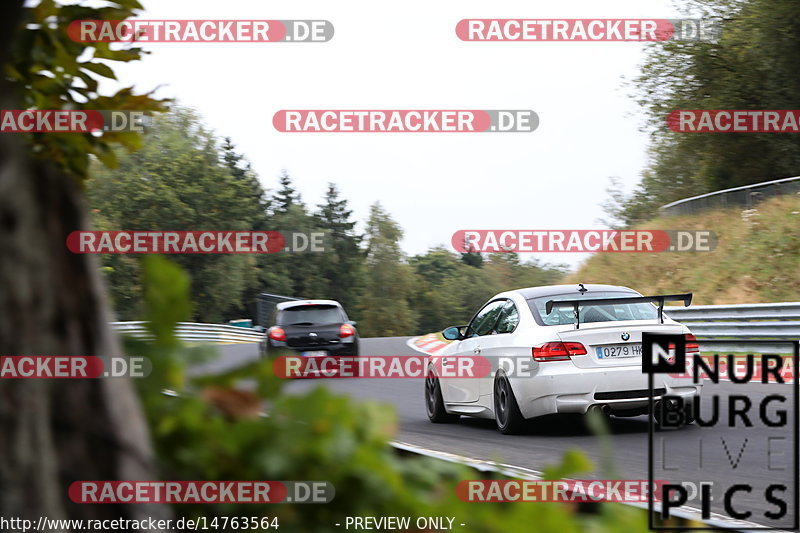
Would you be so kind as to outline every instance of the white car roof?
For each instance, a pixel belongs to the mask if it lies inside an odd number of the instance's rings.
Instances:
[[[581,296],[578,284],[563,284],[561,285],[553,285],[516,289],[499,294],[497,297],[504,296],[509,296],[513,293],[521,296],[527,300],[534,298],[568,294],[574,292],[577,298]],[[601,284],[583,284],[584,288],[588,290],[584,294],[585,297],[590,298],[592,292],[626,292],[638,295],[639,293],[627,287]]]

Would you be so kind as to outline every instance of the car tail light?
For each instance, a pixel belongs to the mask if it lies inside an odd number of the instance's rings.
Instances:
[[[345,323],[340,326],[340,330],[339,335],[340,338],[344,338],[352,336],[355,334],[355,330],[353,326],[349,324]]]
[[[269,328],[268,337],[275,341],[285,342],[287,340],[285,332],[283,328],[276,326]]]
[[[569,361],[571,356],[580,355],[585,355],[587,352],[585,346],[578,342],[562,342],[548,342],[536,347],[532,348],[532,356],[535,361]]]
[[[699,353],[699,345],[696,336],[690,333],[685,335],[686,342],[685,347],[685,353]]]

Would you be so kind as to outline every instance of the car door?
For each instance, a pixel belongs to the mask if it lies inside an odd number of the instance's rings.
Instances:
[[[519,311],[515,303],[510,299],[505,301],[493,330],[481,337],[481,348],[480,355],[488,359],[493,370],[500,367],[500,359],[517,356],[518,348],[514,346],[514,334],[520,321]],[[493,393],[494,373],[486,377],[479,379],[481,396]]]
[[[501,299],[489,302],[474,316],[467,327],[464,340],[458,341],[459,345],[455,353],[442,358],[442,364],[443,372],[447,370],[454,372],[459,368],[458,357],[472,357],[481,355],[483,339],[493,331],[498,318],[507,300]],[[480,383],[481,379],[468,377],[443,377],[440,381],[443,390],[445,401],[450,402],[476,402],[480,395]]]

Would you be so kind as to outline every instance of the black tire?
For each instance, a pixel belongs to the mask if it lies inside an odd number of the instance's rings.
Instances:
[[[430,370],[425,380],[425,400],[426,410],[429,420],[433,423],[453,423],[459,421],[460,415],[447,413],[444,406],[443,398],[441,392],[441,388],[438,377]]]
[[[695,420],[694,413],[694,403],[697,399],[692,399],[687,401],[684,413],[684,425],[686,426],[694,424]]]
[[[665,421],[661,419],[662,415],[663,415],[661,402],[665,400],[659,400],[654,406],[654,412],[652,415],[655,422],[655,427],[657,431],[677,430],[683,427],[693,424],[695,420],[694,419],[691,402],[689,402],[684,406],[684,410],[682,414],[683,420],[681,424],[665,424]]]
[[[498,430],[503,434],[520,434],[526,427],[527,421],[522,415],[510,384],[504,374],[500,374],[495,378],[494,387],[494,405],[495,419]]]

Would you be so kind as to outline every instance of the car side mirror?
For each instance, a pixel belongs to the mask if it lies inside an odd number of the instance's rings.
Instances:
[[[442,333],[443,337],[447,340],[454,341],[463,339],[462,331],[461,333],[461,327],[453,326],[445,329]]]
[[[357,324],[357,322],[352,320],[348,320],[350,321],[347,321],[347,323],[355,327]]]

